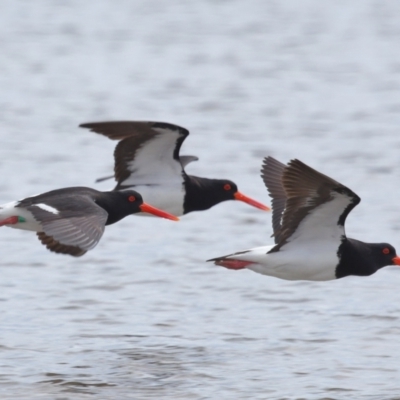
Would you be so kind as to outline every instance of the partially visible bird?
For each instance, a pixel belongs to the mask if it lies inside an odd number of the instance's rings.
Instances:
[[[195,156],[180,156],[180,147],[190,131],[177,125],[159,122],[114,121],[116,122],[96,122],[80,124],[80,127],[87,128],[94,132],[104,135],[113,140],[118,140],[114,153],[115,162],[114,175],[117,184],[114,190],[122,190],[133,188],[141,193],[145,200],[154,205],[175,215],[183,215],[190,212],[206,210],[221,202],[228,200],[238,200],[268,212],[270,208],[250,198],[239,192],[236,184],[230,180],[218,179],[211,179],[187,175],[184,169],[187,164],[199,159]],[[99,180],[111,178],[107,177]]]
[[[350,189],[294,158],[286,166],[270,156],[263,160],[262,177],[272,199],[272,222],[275,241],[275,245],[260,247],[209,260],[220,266],[236,270],[246,268],[262,274],[289,280],[301,280],[326,281],[351,275],[368,276],[373,274],[382,267],[390,265],[400,265],[400,259],[393,246],[387,243],[367,243],[346,237],[344,226],[346,218],[353,208],[360,202],[360,198]]]
[[[143,212],[150,213],[156,216],[173,220],[179,220],[175,216],[144,203],[141,195],[135,190],[102,192],[86,187],[70,187],[55,190],[9,203],[0,205],[0,226],[6,226],[18,229],[36,231],[39,239],[49,250],[58,253],[68,254],[76,257],[81,256],[96,246],[101,238],[106,225],[112,224],[131,214]]]

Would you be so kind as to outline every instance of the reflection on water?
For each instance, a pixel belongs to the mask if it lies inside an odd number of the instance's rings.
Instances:
[[[367,1],[327,4],[312,0],[299,7],[297,2],[234,1],[185,3],[174,0],[164,5],[159,2],[123,1],[117,7],[109,0],[97,4],[78,2],[12,2],[5,4],[0,17],[1,75],[0,139],[1,203],[55,188],[78,185],[95,186],[94,180],[112,171],[113,142],[76,127],[84,121],[111,119],[159,120],[180,124],[192,131],[181,153],[199,155],[200,161],[187,167],[188,174],[233,179],[245,194],[268,203],[267,193],[259,176],[262,158],[267,154],[285,162],[294,156],[349,186],[363,199],[348,219],[347,234],[368,241],[397,242],[399,229],[397,185],[399,178],[399,51],[400,8],[394,3]],[[108,228],[97,248],[80,259],[50,254],[31,233],[1,228],[0,287],[0,394],[3,399],[117,399],[204,399],[208,398],[261,399],[311,398],[316,399],[394,399],[399,396],[398,363],[399,311],[398,268],[386,268],[369,278],[348,278],[333,282],[286,282],[245,271],[231,271],[203,262],[210,257],[271,242],[271,215],[236,202],[226,202],[208,211],[185,216],[178,224],[156,219],[130,217]],[[95,187],[106,190],[114,185],[107,181]]]

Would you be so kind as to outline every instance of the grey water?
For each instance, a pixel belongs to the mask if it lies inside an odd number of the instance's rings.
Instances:
[[[284,162],[296,157],[354,190],[363,200],[347,219],[347,235],[366,241],[388,241],[400,250],[400,3],[388,0],[321,1],[217,0],[184,1],[124,0],[81,1],[75,0],[3,1],[0,8],[0,204],[59,187],[84,185],[106,190],[113,187],[112,180],[95,185],[94,180],[112,172],[112,154],[115,142],[76,127],[83,122],[124,119],[166,121],[187,127],[191,133],[181,152],[201,158],[187,167],[188,174],[234,180],[245,194],[269,204],[269,198],[259,174],[263,156],[271,155]],[[0,228],[0,398],[5,399],[358,399],[400,399],[400,269],[388,266],[369,278],[352,277],[330,282],[289,282],[259,275],[249,271],[232,271],[204,262],[209,258],[271,243],[271,215],[237,202],[224,202],[208,211],[184,216],[179,223],[153,218],[130,217],[108,228],[98,246],[80,259],[49,253],[31,232]]]

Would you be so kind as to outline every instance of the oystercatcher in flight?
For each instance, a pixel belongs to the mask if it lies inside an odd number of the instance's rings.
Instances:
[[[173,220],[179,220],[175,216],[144,203],[140,194],[133,190],[121,191],[101,192],[90,188],[82,187],[69,187],[48,192],[6,204],[0,205],[0,226],[6,226],[19,229],[36,231],[39,239],[49,250],[58,253],[68,254],[76,257],[81,256],[96,246],[104,232],[105,226],[116,222],[131,214],[143,212],[150,213],[156,216]]]
[[[122,190],[133,188],[141,193],[144,199],[154,205],[175,215],[181,215],[196,211],[206,210],[223,201],[230,200],[240,200],[262,210],[270,210],[270,208],[250,198],[239,192],[235,183],[229,180],[205,178],[187,175],[184,168],[188,163],[199,159],[194,156],[180,156],[179,153],[182,143],[189,134],[188,130],[182,127],[168,123],[156,122],[116,121],[114,122],[98,122],[81,124],[80,127],[87,128],[94,132],[104,135],[113,140],[118,140],[114,153],[115,162],[114,175],[117,184],[114,190]],[[111,177],[99,179],[103,180]]]
[[[360,202],[360,198],[350,189],[313,169],[296,159],[285,165],[271,157],[264,158],[262,177],[272,199],[272,221],[275,245],[250,249],[226,256],[212,259],[215,264],[236,270],[246,268],[262,274],[289,280],[301,280],[326,281],[351,275],[368,276],[385,266],[392,265],[400,265],[400,259],[392,245],[385,243],[367,243],[346,237],[344,226],[346,218],[353,208]]]

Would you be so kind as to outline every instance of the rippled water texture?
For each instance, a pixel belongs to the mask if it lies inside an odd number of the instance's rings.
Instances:
[[[190,174],[231,179],[248,195],[266,203],[270,202],[259,174],[262,158],[269,154],[283,161],[296,157],[349,186],[363,199],[348,219],[347,234],[365,241],[389,241],[400,250],[400,130],[400,2],[380,0],[324,1],[181,1],[177,0],[29,1],[15,0],[2,3],[0,17],[0,203],[60,187],[82,185],[105,189],[113,187],[111,180],[95,186],[94,179],[111,173],[114,142],[76,127],[79,123],[107,119],[159,120],[181,124],[192,131],[181,153],[197,155],[201,160],[186,168]],[[327,283],[287,282],[246,271],[231,271],[205,263],[205,259],[271,242],[271,215],[236,202],[222,204],[207,212],[190,214],[179,222],[130,217],[108,228],[98,247],[80,259],[52,254],[29,232],[0,228],[0,398],[7,399],[346,399],[391,400],[400,398],[399,348],[400,326],[400,269],[386,268],[369,278],[349,278]]]

